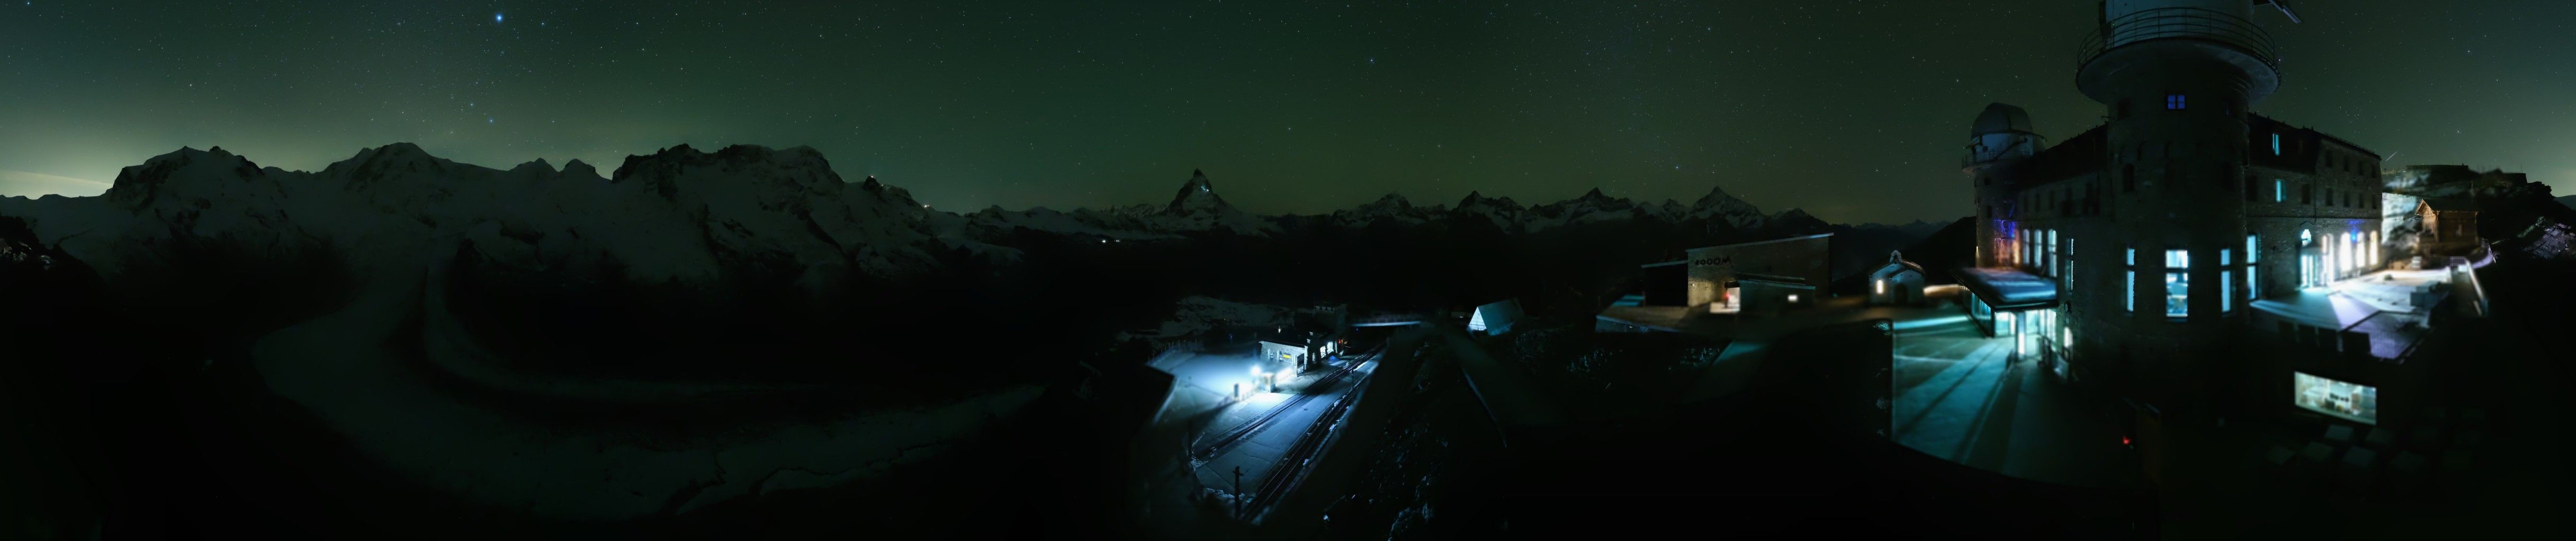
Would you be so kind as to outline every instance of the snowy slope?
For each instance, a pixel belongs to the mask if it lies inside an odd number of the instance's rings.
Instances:
[[[738,498],[800,488],[835,486],[884,474],[982,434],[1040,395],[1036,386],[1013,387],[944,404],[895,411],[845,412],[813,419],[727,426],[720,436],[658,439],[615,427],[570,428],[546,424],[468,396],[513,396],[545,404],[694,409],[813,390],[804,387],[548,376],[483,349],[447,309],[444,276],[459,249],[469,245],[493,264],[552,269],[612,257],[641,282],[707,280],[734,263],[781,259],[824,279],[841,272],[891,277],[934,271],[933,251],[962,246],[1000,257],[1011,252],[957,235],[962,219],[930,212],[902,190],[872,180],[845,184],[813,149],[736,146],[709,153],[682,146],[628,159],[608,178],[580,161],[559,169],[539,160],[501,171],[437,158],[408,143],[361,150],[315,173],[266,168],[220,149],[182,149],[125,169],[107,192],[97,197],[0,198],[0,215],[26,219],[38,242],[53,244],[97,269],[113,288],[122,268],[156,263],[130,259],[138,247],[180,236],[231,239],[236,246],[277,255],[318,243],[337,248],[365,285],[353,300],[326,314],[256,337],[248,352],[263,389],[305,407],[360,451],[423,485],[485,505],[577,521],[623,520],[692,510]],[[405,338],[416,338],[417,350],[399,349]],[[447,377],[425,379],[424,367]]]

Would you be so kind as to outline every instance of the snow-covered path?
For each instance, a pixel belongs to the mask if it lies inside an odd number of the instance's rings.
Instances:
[[[1024,386],[938,407],[847,415],[828,422],[753,429],[681,444],[658,442],[612,429],[586,430],[541,424],[448,395],[424,380],[389,346],[406,316],[422,309],[427,264],[408,270],[380,269],[365,291],[345,309],[266,335],[253,346],[255,365],[270,389],[311,411],[365,454],[427,486],[474,501],[525,511],[541,517],[582,521],[623,521],[663,512],[682,513],[728,499],[786,489],[832,486],[872,477],[935,453],[959,440],[974,437],[1039,397],[1040,388]],[[472,366],[473,361],[454,358],[474,351],[450,329],[430,325],[423,336],[429,355],[450,357],[436,366]],[[709,391],[760,392],[755,389],[673,387],[610,393],[620,398],[684,400]],[[520,381],[516,390],[603,398],[604,387],[571,388],[562,382]],[[507,380],[510,374],[491,372],[464,378],[481,384]]]

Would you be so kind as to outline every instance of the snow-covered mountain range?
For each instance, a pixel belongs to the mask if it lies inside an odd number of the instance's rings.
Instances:
[[[266,167],[220,149],[182,149],[124,169],[107,192],[97,197],[0,198],[0,214],[25,218],[40,239],[88,262],[111,280],[121,268],[119,246],[148,245],[178,235],[228,240],[254,248],[288,251],[305,242],[324,242],[366,264],[413,265],[461,240],[490,262],[538,270],[598,263],[602,255],[622,265],[631,277],[646,282],[708,279],[732,259],[785,258],[821,276],[840,271],[890,276],[929,270],[932,249],[962,246],[1006,255],[1008,251],[956,236],[961,220],[941,220],[903,190],[873,181],[846,182],[811,148],[732,147],[708,154],[684,145],[628,159],[609,178],[577,159],[558,169],[540,159],[501,171],[439,159],[406,142],[367,149],[314,173]]]
[[[1402,195],[1391,193],[1377,200],[1328,215],[1332,223],[1347,227],[1360,227],[1384,220],[1406,225],[1418,225],[1451,216],[1482,216],[1503,231],[1515,233],[1534,233],[1572,224],[1641,220],[1653,220],[1671,223],[1693,220],[1718,220],[1740,230],[1760,227],[1781,218],[1803,216],[1805,212],[1794,209],[1777,214],[1765,214],[1753,205],[1715,188],[1707,195],[1688,205],[1670,199],[1655,203],[1608,197],[1596,188],[1574,199],[1525,208],[1509,198],[1495,198],[1472,192],[1453,206],[1415,206]]]
[[[0,197],[0,215],[26,218],[37,235],[112,277],[121,265],[113,247],[144,245],[183,234],[281,251],[306,243],[325,242],[365,264],[421,265],[422,259],[460,242],[492,263],[532,270],[579,268],[611,261],[640,282],[693,281],[715,277],[730,263],[753,259],[789,263],[817,282],[847,273],[888,278],[935,271],[937,255],[961,250],[1006,263],[1018,254],[1005,243],[1021,230],[1104,240],[1167,240],[1214,233],[1267,237],[1295,224],[1359,228],[1382,222],[1405,226],[1478,217],[1508,234],[1535,234],[1577,224],[1705,221],[1745,230],[1784,223],[1819,229],[1826,225],[1796,208],[1771,214],[1716,187],[1693,203],[1612,198],[1595,189],[1573,199],[1527,207],[1509,198],[1470,193],[1453,205],[1416,206],[1399,193],[1321,216],[1261,216],[1228,204],[1204,171],[1194,171],[1167,203],[1062,211],[1043,207],[1014,211],[994,207],[961,215],[929,209],[902,189],[867,178],[853,183],[833,172],[822,154],[808,147],[774,149],[740,144],[709,153],[683,145],[628,158],[609,176],[578,160],[557,168],[539,159],[503,171],[438,158],[409,143],[365,149],[316,173],[267,167],[223,150],[183,148],[125,169],[102,197]]]

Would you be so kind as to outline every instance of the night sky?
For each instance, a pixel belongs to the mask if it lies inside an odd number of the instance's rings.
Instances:
[[[168,2],[7,0],[0,7],[0,193],[101,191],[118,169],[182,146],[221,146],[267,165],[312,170],[381,144],[410,140],[447,159],[503,168],[535,158],[601,163],[682,143],[708,149],[739,143],[820,148],[846,178],[875,175],[944,210],[1162,203],[1198,167],[1233,204],[1255,212],[1321,213],[1399,191],[1421,204],[1452,203],[1472,189],[1535,203],[1574,197],[1595,186],[1616,197],[1694,200],[1715,184],[1772,212],[1795,206],[1836,222],[1943,220],[1967,214],[1969,188],[1956,169],[1969,121],[1990,100],[2024,105],[2052,142],[2099,122],[2102,110],[2073,89],[2074,47],[2094,18],[2093,1],[1423,2],[508,2],[380,1]],[[2568,195],[2576,185],[2576,1],[2341,0],[2303,3],[2301,25],[2267,9],[2255,13],[2281,44],[2285,86],[2256,111],[2335,134],[2405,163],[2460,163],[2528,172]]]

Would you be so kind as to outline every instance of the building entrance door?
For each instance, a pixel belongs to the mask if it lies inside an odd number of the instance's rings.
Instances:
[[[2017,338],[2021,342],[2015,346],[2027,359],[2046,359],[2051,357],[2057,325],[2057,309],[2026,311],[2022,319],[2026,322],[2023,330]]]
[[[2307,288],[2323,287],[2325,283],[2324,277],[2325,267],[2322,260],[2322,255],[2314,251],[2308,251],[2300,254],[2300,288]]]

